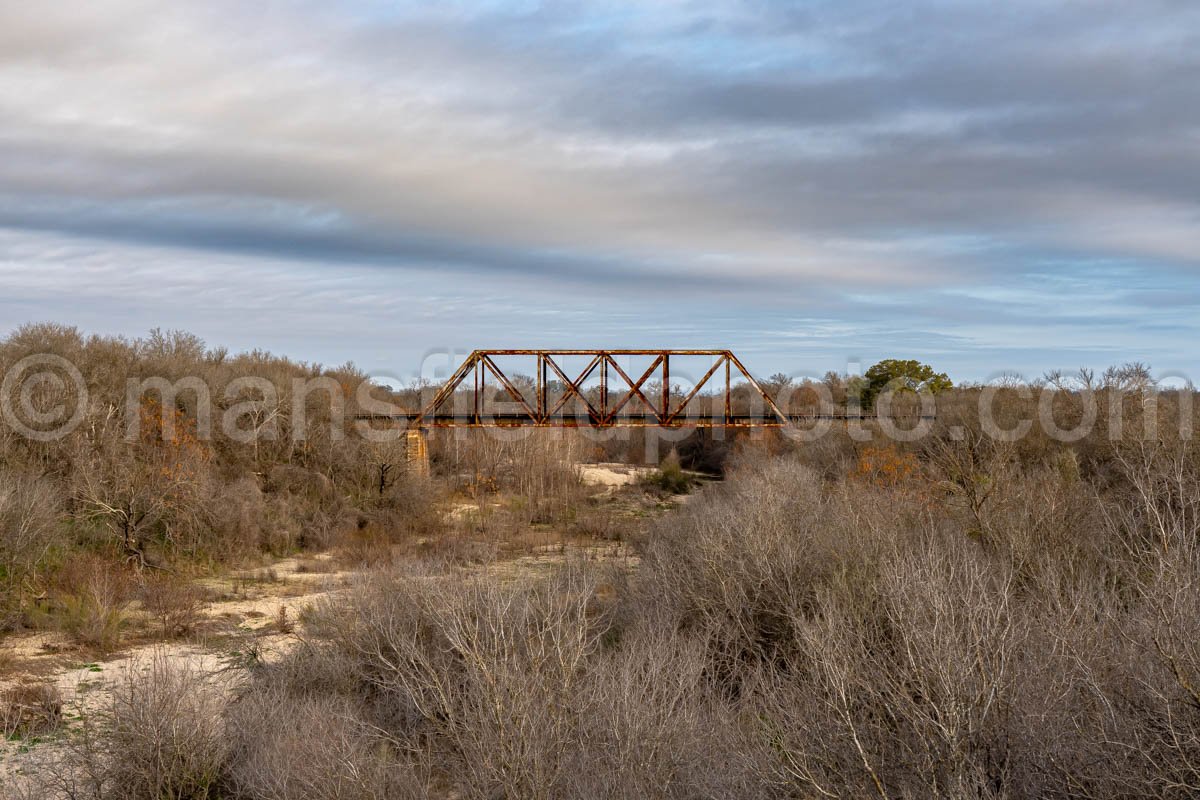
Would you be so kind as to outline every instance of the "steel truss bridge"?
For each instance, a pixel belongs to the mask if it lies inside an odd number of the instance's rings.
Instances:
[[[580,350],[477,350],[471,353],[419,412],[388,415],[359,415],[360,419],[404,422],[409,429],[515,427],[589,428],[646,427],[669,428],[780,428],[821,419],[861,419],[862,414],[787,414],[730,350]],[[672,394],[671,361],[706,356],[712,364],[687,392]],[[509,377],[497,361],[519,355],[535,367],[532,379]],[[561,362],[568,357],[587,359],[585,369],[572,377]],[[645,370],[627,372],[618,360],[651,359]],[[498,405],[491,400],[499,392],[510,399]]]

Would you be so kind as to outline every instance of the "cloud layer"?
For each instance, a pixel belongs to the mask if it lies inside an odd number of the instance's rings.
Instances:
[[[1194,343],[1200,322],[1200,7],[1188,2],[877,2],[307,3],[295,2],[175,4],[105,0],[0,9],[0,328],[37,316],[135,334],[148,324],[190,327],[216,343],[277,346],[302,357],[365,360],[403,373],[429,348],[485,346],[739,346],[763,369],[843,369],[846,358],[927,357],[965,377],[1143,357],[1161,368],[1200,372]]]

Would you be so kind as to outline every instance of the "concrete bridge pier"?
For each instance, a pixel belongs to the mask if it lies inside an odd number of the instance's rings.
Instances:
[[[407,466],[410,473],[424,477],[429,477],[430,469],[426,430],[415,428],[406,431],[406,444]]]

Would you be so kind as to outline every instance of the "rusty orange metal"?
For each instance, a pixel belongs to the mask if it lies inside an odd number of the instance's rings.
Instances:
[[[473,351],[420,411],[393,415],[361,415],[359,419],[388,419],[419,428],[505,427],[612,428],[616,427],[715,428],[785,427],[805,420],[858,418],[862,415],[834,414],[787,415],[731,350],[594,350],[576,349],[554,350],[508,349]],[[691,389],[678,400],[673,399],[671,391],[671,358],[709,356],[713,363]],[[506,374],[496,360],[508,356],[531,356],[537,360],[531,387],[522,388]],[[634,379],[617,360],[626,357],[653,357],[649,366]],[[488,387],[489,375],[511,400],[504,409],[488,408],[488,396],[497,391]],[[572,379],[559,361],[568,356],[588,358],[587,366]],[[734,390],[740,390],[747,410],[735,411]],[[647,397],[647,383],[658,380],[658,398]],[[552,403],[548,392],[552,384],[562,394]],[[590,390],[584,386],[595,374],[599,383]],[[713,380],[723,370],[723,380]]]
[[[582,349],[560,350],[505,349],[473,351],[421,410],[389,414],[358,414],[356,420],[391,422],[409,428],[615,428],[626,427],[691,428],[781,428],[825,420],[874,420],[877,414],[850,411],[786,413],[730,350],[588,350]],[[709,356],[713,363],[677,404],[673,404],[670,383],[672,357]],[[536,368],[528,393],[507,375],[495,359],[510,356],[535,356]],[[649,366],[635,379],[616,361],[620,357],[654,357]],[[557,360],[565,356],[588,357],[587,365],[573,380]],[[489,373],[510,400],[507,408],[488,408],[495,390],[487,386]],[[646,394],[647,383],[657,377],[660,395],[653,399]],[[548,391],[552,383],[561,394],[552,404]],[[597,386],[589,390],[584,385],[598,370]],[[909,414],[912,419],[931,420],[935,415]],[[740,405],[749,409],[735,410],[735,393],[741,393]],[[717,382],[718,388],[702,395],[703,388]],[[572,400],[578,401],[573,412],[567,410]],[[724,368],[723,380],[712,380]],[[618,387],[616,399],[611,391],[614,385]]]

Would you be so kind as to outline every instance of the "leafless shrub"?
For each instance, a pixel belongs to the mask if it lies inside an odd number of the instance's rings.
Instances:
[[[331,558],[315,557],[303,558],[297,560],[296,571],[297,574],[320,574],[336,572],[338,568],[337,562]]]
[[[62,696],[55,685],[48,683],[25,683],[8,689],[0,693],[0,738],[22,737],[46,734],[58,729],[62,721]]]
[[[571,761],[558,796],[574,798],[615,797],[631,798],[774,797],[779,789],[769,772],[769,750],[753,739],[740,719],[737,707],[712,683],[702,641],[669,633],[654,633],[622,639],[619,647],[607,649],[591,662],[585,679],[580,682],[572,704],[579,718],[579,746],[571,750]]]
[[[264,499],[263,533],[260,543],[261,548],[276,555],[289,555],[298,550],[323,551],[336,547],[356,530],[357,517],[337,498],[325,498],[313,495],[276,492],[267,495]]]
[[[185,577],[172,573],[157,572],[143,575],[138,593],[144,610],[159,623],[163,638],[173,638],[190,634],[199,621],[205,597],[204,591]]]
[[[158,333],[140,342],[84,338],[71,329],[31,325],[0,344],[0,366],[31,352],[61,352],[79,363],[95,399],[79,432],[53,445],[17,441],[0,429],[0,455],[13,478],[0,480],[0,543],[7,589],[27,596],[49,585],[51,614],[81,641],[111,648],[120,629],[129,571],[69,553],[53,582],[44,572],[59,538],[51,494],[68,486],[79,539],[110,556],[121,546],[139,567],[155,557],[234,560],[256,549],[333,548],[339,561],[377,570],[306,620],[304,641],[278,663],[259,664],[222,722],[222,701],[206,682],[167,666],[127,678],[111,708],[87,723],[52,776],[68,797],[473,797],[758,797],[1191,798],[1200,787],[1200,453],[1165,428],[1194,423],[1190,393],[1160,407],[1146,368],[1136,364],[1076,381],[1101,397],[1095,432],[1068,445],[1038,429],[1012,444],[983,436],[979,386],[939,395],[935,434],[924,443],[879,449],[842,430],[804,446],[772,434],[733,441],[726,480],[632,537],[642,559],[627,580],[607,585],[578,565],[536,582],[507,570],[460,570],[529,543],[530,524],[573,525],[576,533],[607,536],[611,521],[591,505],[572,465],[593,450],[573,435],[437,437],[432,446],[437,485],[397,470],[401,450],[381,451],[331,435],[325,401],[309,397],[310,440],[292,442],[291,378],[328,377],[344,387],[356,376],[256,354],[207,353],[194,337]],[[195,366],[219,389],[242,374],[265,373],[279,395],[254,406],[244,422],[277,437],[253,442],[123,441],[118,435],[128,374],[182,376]],[[1037,415],[1038,402],[1013,383],[995,394],[992,418],[1003,431]],[[1064,382],[1048,399],[1058,425],[1067,429],[1087,416],[1087,397]],[[443,522],[440,484],[475,501],[451,527]],[[161,601],[146,597],[167,630],[178,630],[168,586]],[[194,403],[185,397],[162,411],[183,424],[194,419]],[[638,460],[656,448],[640,431],[629,442]],[[852,388],[841,378],[829,381],[839,403]],[[695,456],[722,449],[707,441]]]
[[[1107,797],[1148,796],[1174,798],[1193,797],[1200,786],[1200,707],[1189,687],[1196,678],[1194,592],[1177,592],[1196,579],[1182,577],[1178,563],[1159,569],[1136,589],[1140,599],[1115,593],[1112,587],[1097,583],[1077,587],[1063,614],[1048,620],[1050,630],[1033,630],[1027,652],[1028,669],[1021,682],[1027,699],[1021,710],[1020,749],[1015,760],[1026,773],[1020,796]]]
[[[277,686],[266,685],[255,688],[232,704],[227,725],[232,736],[229,782],[241,796],[263,800],[379,800],[422,796],[422,781],[392,750],[387,740],[360,719],[352,700],[334,695],[292,694]]]
[[[533,430],[502,436],[493,435],[490,431],[474,432],[466,437],[455,437],[450,441],[435,441],[436,458],[455,479],[456,488],[474,497],[497,491],[505,491],[523,499],[519,508],[523,523],[554,523],[568,517],[587,494],[574,464],[583,460],[588,448],[578,432],[566,430]]]
[[[1013,609],[1012,576],[1002,568],[990,568],[981,555],[962,542],[954,555],[925,551],[891,562],[884,571],[881,586],[887,600],[887,617],[896,633],[896,661],[902,668],[892,675],[885,698],[919,744],[909,756],[917,786],[928,792],[948,787],[950,793],[964,796],[1003,795],[1011,766],[1007,724],[1016,695],[1017,662],[1024,639],[1022,626]]]
[[[487,542],[496,546],[516,540],[529,530],[530,524],[528,510],[523,498],[515,497],[505,504],[482,501],[473,507],[463,508],[456,514],[452,530],[456,534]]]
[[[127,610],[133,595],[133,584],[129,572],[121,565],[94,555],[74,556],[56,576],[56,586],[52,595],[55,619],[59,627],[82,644],[104,651],[116,648],[127,619]]]
[[[330,499],[334,493],[333,483],[328,477],[318,472],[290,464],[279,464],[271,469],[267,477],[267,491],[284,492],[299,495],[306,495],[319,499]]]
[[[1200,650],[1200,549],[1183,494],[1197,488],[1177,459],[1151,462],[1143,496],[1134,478],[1102,493],[1082,480],[1074,460],[1017,471],[1008,455],[955,451],[951,442],[901,481],[825,480],[793,457],[742,463],[724,486],[715,486],[638,538],[643,561],[628,582],[616,581],[616,608],[593,572],[574,565],[545,581],[450,576],[430,568],[404,573],[398,563],[363,577],[344,599],[328,602],[313,615],[300,650],[260,672],[230,713],[235,750],[226,773],[245,797],[418,796],[441,792],[466,797],[1034,797],[1193,796],[1200,781]],[[965,483],[990,484],[978,496]]]
[[[394,556],[392,539],[377,527],[371,526],[353,532],[347,535],[334,551],[334,556],[339,565],[352,569],[386,566],[392,562]]]
[[[497,543],[461,533],[451,533],[421,541],[413,550],[415,555],[435,565],[446,567],[460,567],[487,564],[495,561],[498,554]]]
[[[754,711],[774,759],[770,774],[798,795],[1031,797],[1189,796],[1197,786],[1198,676],[1195,544],[1198,534],[1189,499],[1198,493],[1188,454],[1153,450],[1153,459],[1129,459],[1128,492],[1100,494],[1082,483],[1073,458],[1030,473],[1015,472],[1010,456],[980,458],[949,441],[929,462],[934,471],[910,487],[823,486],[787,461],[741,471],[725,486],[661,525],[646,543],[624,624],[640,630],[666,626],[702,643],[715,677]]]
[[[1114,488],[1122,502],[1103,505],[1109,529],[1123,536],[1134,551],[1145,553],[1149,548],[1166,552],[1173,548],[1190,547],[1196,540],[1200,525],[1200,495],[1195,490],[1200,483],[1200,452],[1189,442],[1157,440],[1118,443],[1113,449],[1112,457],[1118,482]]]
[[[1093,667],[1083,678],[1096,691],[1104,690],[1112,705],[1110,720],[1091,729],[1105,731],[1108,735],[1093,744],[1111,759],[1120,759],[1128,768],[1108,777],[1123,779],[1098,784],[1108,791],[1128,791],[1170,797],[1195,796],[1200,790],[1200,543],[1194,535],[1178,539],[1153,562],[1152,572],[1142,584],[1136,606],[1118,618],[1120,641],[1113,664],[1118,668],[1106,675]]]
[[[401,541],[414,537],[433,536],[445,530],[441,501],[444,489],[431,480],[414,475],[406,475],[394,483],[380,496],[372,499],[366,513],[373,523],[386,532],[393,541]]]
[[[852,555],[869,568],[877,540],[837,517],[836,500],[823,496],[819,477],[793,460],[779,459],[752,470],[748,467],[731,483],[705,495],[649,532],[642,540],[643,560],[635,580],[627,617],[691,633],[709,642],[715,667],[734,680],[746,662],[775,658],[792,645],[790,621],[795,610],[809,607],[821,582],[843,569]]]
[[[64,540],[58,518],[58,496],[48,481],[0,472],[0,632],[19,622],[22,599],[36,593],[39,569],[45,565],[53,548]]]
[[[586,538],[609,541],[623,541],[629,539],[638,528],[636,520],[622,515],[611,508],[587,508],[577,515],[570,528],[572,535]]]
[[[323,506],[314,506],[306,509],[296,541],[296,546],[303,550],[324,551],[335,547],[356,529],[357,521],[355,516],[344,508]]]
[[[472,797],[510,796],[552,797],[564,779],[576,727],[572,701],[588,657],[596,647],[604,626],[589,616],[596,580],[580,570],[571,570],[548,583],[525,587],[503,587],[489,580],[468,580],[457,584],[375,577],[353,594],[344,621],[336,625],[335,643],[355,660],[361,680],[377,694],[377,713],[383,725],[403,740],[432,735],[446,751],[462,781],[462,791]]]
[[[1111,542],[1097,531],[1103,528],[1107,505],[1099,500],[1093,488],[1081,480],[1078,456],[1067,448],[1048,453],[1048,462],[1022,467],[1012,444],[991,441],[973,432],[957,441],[942,438],[926,445],[924,456],[932,507],[944,523],[955,524],[964,535],[975,540],[1002,566],[1013,571],[1015,581],[1032,583],[1049,592],[1062,581],[1115,579],[1115,573],[1125,571],[1127,566],[1104,551]]]
[[[293,621],[288,614],[287,605],[280,604],[277,610],[275,618],[275,627],[276,631],[282,634],[288,634],[292,632],[294,628]]]
[[[146,551],[151,544],[165,544],[189,553],[195,551],[202,536],[196,532],[205,525],[205,496],[210,492],[211,454],[208,444],[196,433],[194,423],[176,408],[163,409],[158,401],[146,401],[132,412],[144,420],[138,438],[128,442],[117,418],[106,419],[104,427],[95,429],[91,443],[77,457],[81,464],[73,474],[71,492],[73,513],[79,523],[104,532],[131,562],[143,567],[153,555]],[[176,425],[176,433],[168,433],[163,418]]]
[[[145,660],[131,663],[116,685],[110,703],[97,712],[85,716],[82,729],[69,739],[62,754],[41,765],[40,782],[47,797],[56,794],[75,800],[158,800],[165,798],[201,800],[220,796],[221,773],[227,750],[221,715],[223,701],[221,691],[187,662],[172,661],[164,652],[157,652]]]
[[[254,477],[246,476],[236,480],[214,486],[212,494],[204,501],[208,505],[210,528],[210,540],[203,549],[220,562],[234,562],[278,545],[272,539],[272,533],[268,528],[266,503]]]

